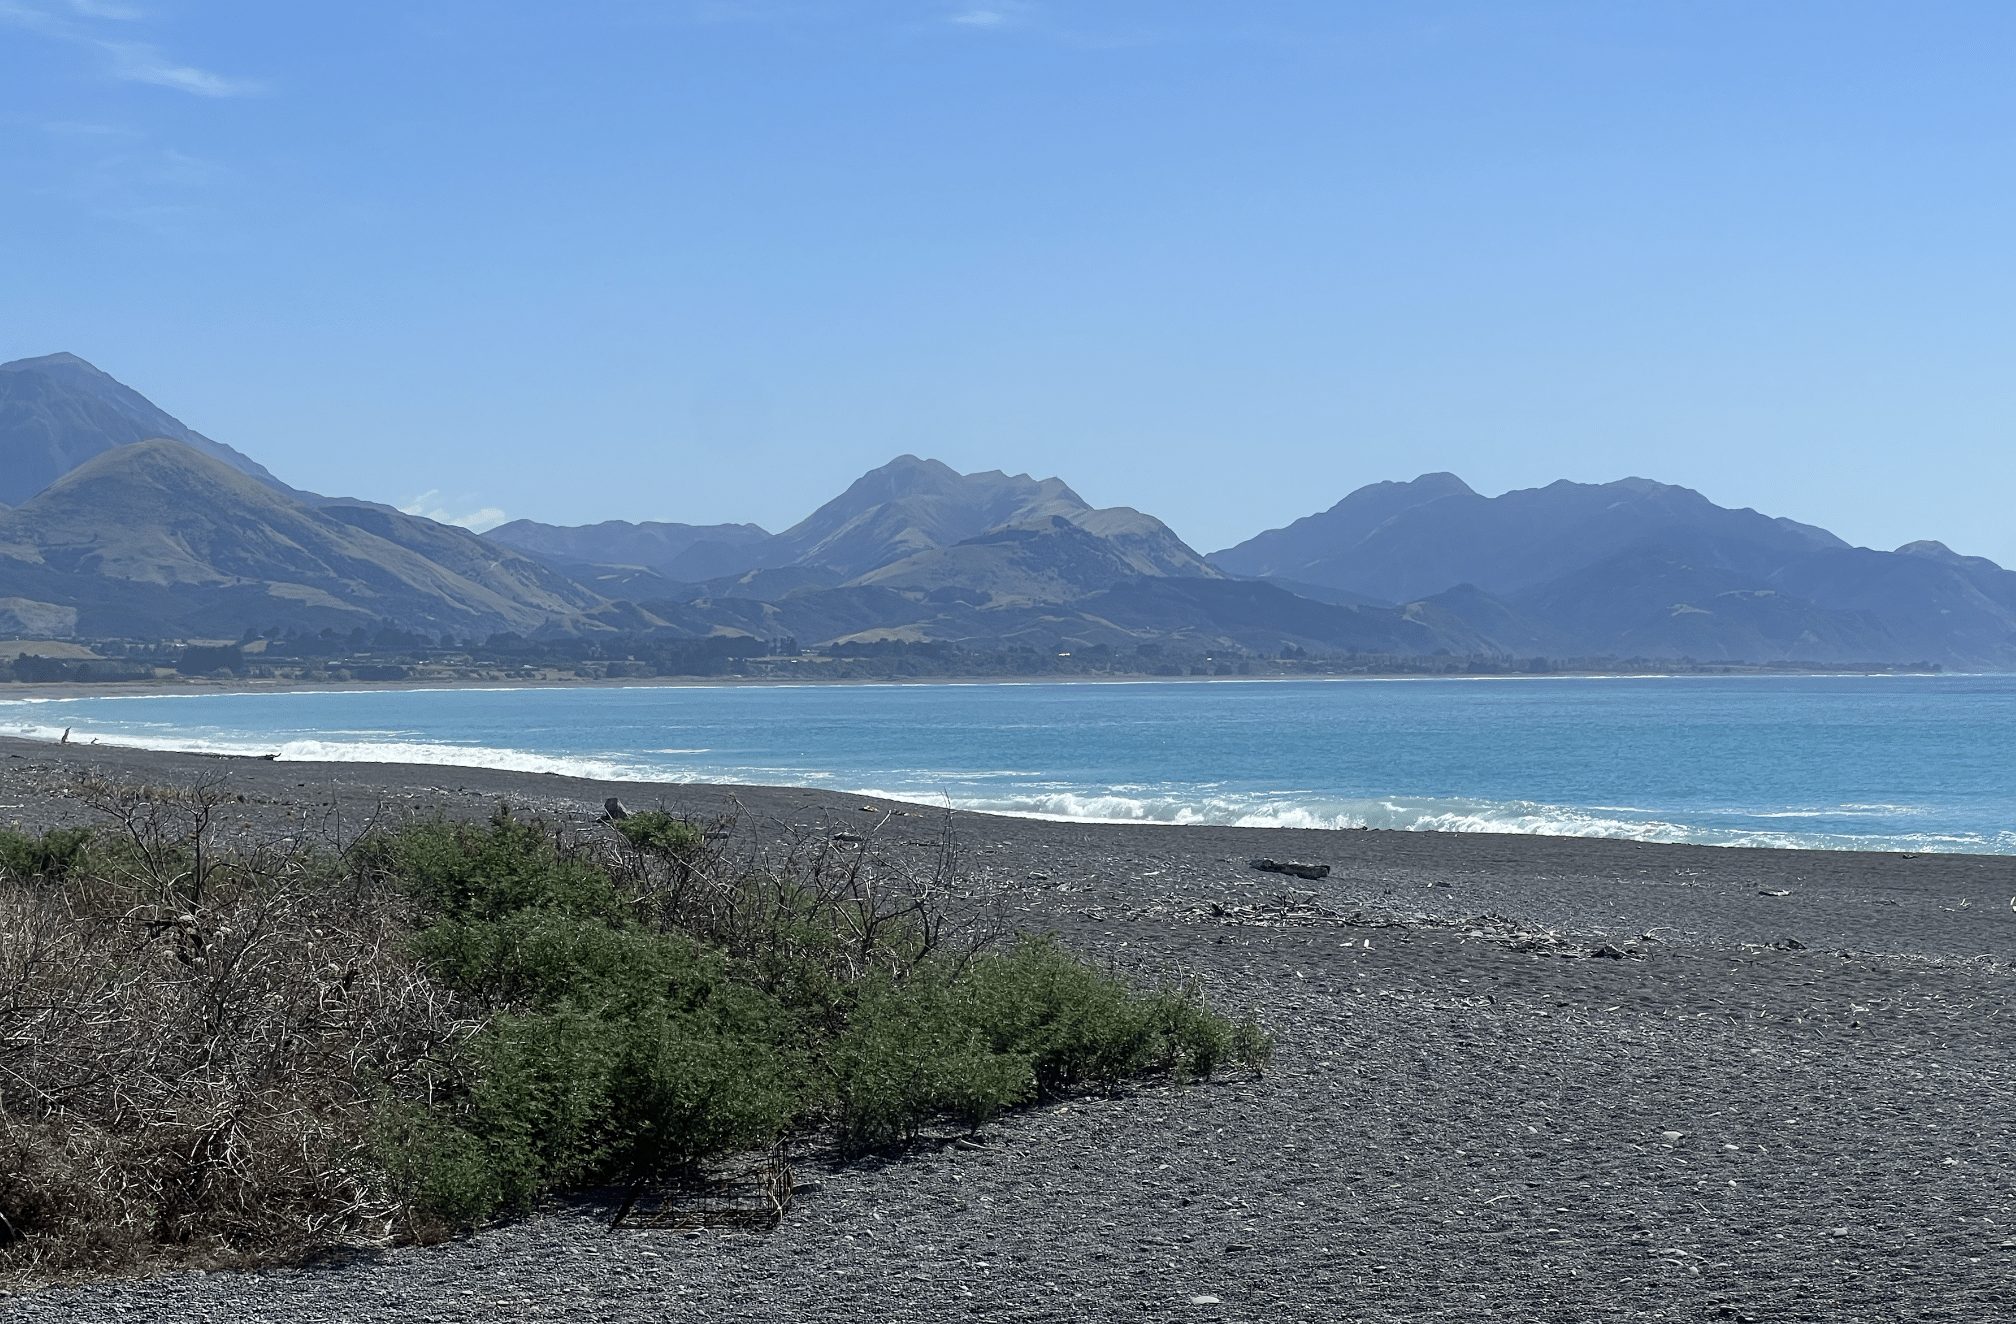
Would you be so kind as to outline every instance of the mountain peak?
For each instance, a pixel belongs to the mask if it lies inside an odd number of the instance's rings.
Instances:
[[[77,355],[67,352],[58,352],[52,354],[0,363],[0,372],[13,371],[48,371],[52,369],[59,369],[85,373],[110,380],[109,375]]]
[[[1049,496],[1059,496],[1082,505],[1082,500],[1058,479],[1035,480],[1027,473],[1009,475],[999,469],[963,474],[940,460],[905,453],[857,478],[832,505],[886,502],[914,496],[947,496],[966,500],[983,491],[1044,489]]]
[[[1371,485],[1375,487],[1389,487],[1410,488],[1422,493],[1475,495],[1474,489],[1458,476],[1447,471],[1437,471],[1419,475],[1409,483],[1384,483]]]
[[[62,352],[0,364],[0,501],[18,505],[93,456],[114,448],[161,436],[180,441],[281,492],[294,493],[248,456],[199,434],[133,390],[75,354]]]
[[[867,473],[763,550],[766,564],[822,564],[852,577],[930,548],[949,545],[1002,524],[1044,513],[1070,514],[1091,508],[1059,479],[1034,480],[1026,474],[1009,476],[997,470],[963,475],[941,461],[905,454]]]
[[[1233,574],[1258,578],[1275,577],[1298,578],[1292,571],[1339,548],[1355,545],[1390,520],[1411,509],[1447,499],[1484,500],[1452,472],[1433,472],[1420,475],[1410,482],[1381,481],[1355,489],[1329,509],[1260,534],[1232,548],[1211,554],[1210,561]]]
[[[962,477],[956,471],[939,460],[922,458],[907,453],[865,473],[846,489],[841,501],[851,496],[867,502],[886,501],[923,493],[939,493],[957,485]]]
[[[2001,567],[1990,559],[1976,556],[1968,556],[1954,552],[1942,542],[1934,540],[1918,540],[1901,546],[1896,549],[1897,554],[1917,557],[1937,561],[1951,566],[1978,568],[2000,571]]]
[[[136,477],[159,491],[173,493],[183,481],[220,484],[260,494],[264,499],[291,500],[176,437],[153,437],[102,451],[68,472],[24,506],[24,510],[47,504],[70,490],[109,479],[123,482]]]

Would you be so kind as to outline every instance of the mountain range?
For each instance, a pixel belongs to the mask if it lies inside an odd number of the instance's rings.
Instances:
[[[1632,477],[1603,485],[1562,482],[1487,498],[1445,472],[1361,487],[1327,509],[1204,557],[1153,516],[1125,507],[1095,509],[1060,479],[956,470],[907,454],[864,475],[790,529],[612,521],[571,528],[518,520],[481,536],[374,503],[295,490],[242,453],[200,435],[80,358],[60,354],[0,364],[0,502],[0,601],[0,633],[37,637],[235,637],[245,630],[338,631],[379,628],[449,637],[750,636],[819,645],[928,644],[1048,652],[1155,647],[1206,653],[1281,652],[1899,662],[1991,669],[2016,668],[2016,574],[1928,540],[1887,552],[1855,547],[1815,526],[1716,505],[1692,490]]]
[[[1635,478],[1599,485],[1564,482],[1485,498],[1448,473],[1360,488],[1329,509],[1211,555],[1217,566],[1310,594],[1420,602],[1448,613],[1513,651],[1707,659],[1930,660],[1949,665],[2003,669],[2016,664],[2016,575],[1983,558],[1959,556],[1936,541],[1913,542],[1890,552],[1852,547],[1824,529],[1746,509],[1725,510],[1692,490]]]

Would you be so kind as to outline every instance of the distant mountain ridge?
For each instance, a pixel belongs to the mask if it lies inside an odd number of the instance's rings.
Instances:
[[[1486,498],[1447,472],[1361,487],[1328,509],[1202,559],[1157,519],[1123,508],[1096,512],[1059,480],[957,471],[907,454],[870,473],[786,533],[733,548],[748,567],[688,588],[662,573],[625,580],[622,588],[679,628],[788,632],[824,642],[948,640],[978,646],[1079,647],[1172,637],[1201,648],[1278,648],[1743,661],[1926,662],[1965,667],[2016,667],[2016,574],[1928,541],[1891,553],[1857,549],[1817,526],[1716,505],[1694,490],[1635,477],[1597,485],[1564,481]],[[1151,582],[1226,577],[1261,581],[1274,605],[1218,597],[1207,612],[1197,590],[1144,590]],[[1120,610],[1119,603],[1156,604],[1150,618]]]
[[[1358,489],[1325,512],[1211,555],[1211,562],[1233,573],[1295,580],[1397,602],[1416,600],[1465,582],[1495,594],[1516,593],[1637,547],[1662,545],[1744,573],[1767,573],[1790,556],[1848,546],[1824,529],[1715,505],[1693,490],[1633,477],[1599,485],[1563,481],[1487,499],[1452,475],[1440,473]]]
[[[0,364],[0,593],[0,631],[17,635],[158,638],[385,628],[431,637],[790,636],[805,646],[934,643],[1049,653],[1165,647],[1201,653],[1306,652],[1899,663],[2016,670],[2016,574],[1928,539],[1888,552],[1852,547],[1822,528],[1715,504],[1692,490],[1635,477],[1597,485],[1565,481],[1486,498],[1447,472],[1362,487],[1326,509],[1203,558],[1157,518],[1127,507],[1095,509],[1060,479],[991,471],[963,474],[936,460],[906,454],[868,472],[791,528],[612,521],[569,529],[520,519],[481,536],[376,503],[297,491],[239,452],[199,435],[74,354]]]
[[[1635,478],[1599,485],[1561,482],[1486,499],[1448,473],[1360,488],[1329,509],[1211,555],[1211,562],[1231,572],[1332,592],[1431,604],[1506,646],[1594,656],[1690,657],[1697,660],[1930,661],[1959,666],[2016,667],[2016,575],[1981,557],[1959,557],[1939,543],[1918,542],[1889,553],[1854,547],[1823,529],[1745,509],[1725,510],[1692,490]]]
[[[773,536],[755,524],[690,525],[677,523],[610,520],[587,526],[556,526],[521,518],[488,530],[483,536],[541,559],[582,567],[617,566],[647,569],[669,580],[702,580],[733,572],[718,566],[739,564],[738,549],[769,540]]]
[[[592,565],[644,567],[672,582],[697,582],[781,567],[816,567],[847,580],[900,584],[917,576],[935,580],[939,573],[925,565],[899,571],[891,569],[911,557],[936,552],[1009,527],[1055,533],[1057,518],[1111,544],[1110,553],[1128,568],[1118,573],[1212,576],[1219,574],[1161,522],[1129,508],[1094,509],[1061,481],[990,471],[963,475],[942,462],[905,454],[867,473],[782,534],[768,535],[757,525],[631,524],[619,521],[570,528],[519,520],[491,530],[484,536],[532,555],[585,567]],[[987,557],[968,556],[976,567]]]

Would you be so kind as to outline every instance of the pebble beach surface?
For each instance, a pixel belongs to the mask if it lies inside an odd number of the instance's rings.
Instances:
[[[0,821],[33,829],[92,820],[73,788],[80,774],[174,786],[208,775],[243,797],[234,832],[338,838],[412,812],[486,815],[499,802],[588,825],[607,796],[704,815],[736,807],[742,832],[847,833],[892,856],[932,850],[944,830],[958,841],[974,893],[1004,919],[1146,976],[1196,977],[1221,1009],[1255,1012],[1278,1039],[1273,1066],[1185,1087],[1164,1083],[1021,1110],[970,1142],[953,1134],[845,1166],[808,1147],[794,1159],[800,1192],[775,1232],[609,1230],[610,1202],[589,1195],[439,1247],[355,1248],[316,1266],[35,1288],[0,1300],[0,1319],[169,1321],[758,1320],[859,1321],[2016,1320],[2016,1043],[2009,992],[2016,941],[2016,858],[1744,850],[1574,838],[1066,823],[985,816],[806,789],[625,784],[449,767],[281,762],[0,741]],[[1330,865],[1316,881],[1253,871],[1260,857]]]

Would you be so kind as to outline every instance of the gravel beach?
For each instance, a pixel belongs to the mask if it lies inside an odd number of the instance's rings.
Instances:
[[[922,858],[948,829],[962,850],[978,902],[1125,970],[1198,978],[1223,1010],[1253,1010],[1278,1038],[1270,1069],[1030,1108],[993,1124],[977,1146],[951,1135],[850,1166],[798,1155],[799,1195],[775,1232],[608,1230],[609,1202],[586,1197],[442,1246],[355,1250],[316,1267],[42,1288],[0,1300],[0,1319],[77,1321],[870,1320],[2016,1320],[2016,1058],[2009,992],[2016,937],[2016,858],[1744,850],[1554,837],[1061,823],[970,814],[814,790],[621,783],[437,766],[293,763],[0,740],[0,821],[32,829],[93,820],[73,790],[80,775],[181,786],[207,775],[241,796],[233,832],[339,838],[413,812],[486,815],[497,803],[589,824],[607,796],[704,815],[735,807],[743,832],[865,835],[864,850]],[[1253,870],[1260,857],[1330,865],[1316,881]]]

